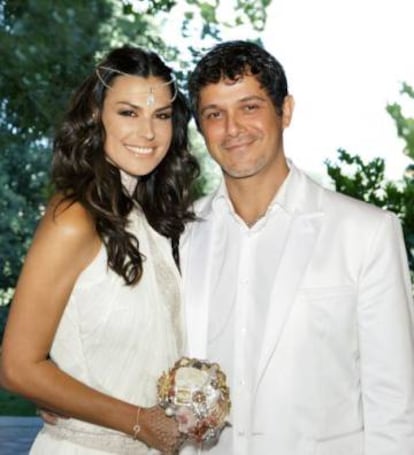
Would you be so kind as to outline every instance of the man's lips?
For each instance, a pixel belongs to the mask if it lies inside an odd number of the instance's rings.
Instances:
[[[254,141],[253,137],[248,139],[246,139],[239,141],[230,141],[223,143],[223,148],[226,150],[230,150],[230,151],[235,149],[244,148],[250,146]]]

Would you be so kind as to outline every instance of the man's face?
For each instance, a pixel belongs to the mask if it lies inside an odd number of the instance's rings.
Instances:
[[[201,89],[199,99],[199,112],[200,127],[210,154],[223,170],[226,178],[239,179],[256,176],[265,177],[269,175],[271,179],[280,167],[285,165],[282,135],[283,129],[289,125],[293,108],[293,100],[289,95],[285,98],[282,115],[278,115],[271,100],[254,76],[245,75],[234,81],[223,79],[216,83],[208,85]]]

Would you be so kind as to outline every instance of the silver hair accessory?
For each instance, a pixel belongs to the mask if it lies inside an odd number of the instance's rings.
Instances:
[[[171,104],[176,98],[178,93],[175,76],[171,73],[171,78],[169,81],[160,83],[154,86],[150,86],[148,94],[147,92],[146,105],[151,107],[155,101],[155,96],[154,91],[161,87],[166,86],[173,84],[174,90],[173,95],[171,99]],[[96,74],[98,78],[106,88],[113,88],[105,82],[100,73],[101,69],[113,72],[124,76],[135,77],[142,77],[140,76],[126,73],[116,69],[104,66],[96,67]]]

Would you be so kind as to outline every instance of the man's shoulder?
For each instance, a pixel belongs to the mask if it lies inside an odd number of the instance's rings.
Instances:
[[[309,203],[314,210],[322,213],[335,224],[340,223],[351,224],[358,223],[370,225],[378,223],[387,218],[396,218],[394,213],[352,196],[343,194],[317,182],[303,171],[296,169],[300,178],[300,183],[296,189],[302,194],[297,199],[302,209],[306,209]]]
[[[194,204],[194,211],[197,217],[203,217],[206,215],[211,211],[212,205],[213,200],[216,194],[216,190],[212,192],[203,196],[197,200]]]
[[[202,222],[204,222],[207,220],[208,216],[212,212],[211,208],[215,192],[203,196],[195,201],[193,206],[193,210],[195,215],[195,219],[187,224],[184,232],[181,238],[181,246],[186,245],[192,235],[193,236],[200,226]]]
[[[329,189],[324,188],[324,205],[326,209],[331,211],[334,213],[349,213],[355,215],[364,215],[376,218],[385,216],[392,213],[377,206],[372,203]]]

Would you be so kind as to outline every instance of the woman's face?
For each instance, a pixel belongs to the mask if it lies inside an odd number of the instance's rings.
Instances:
[[[102,120],[106,135],[104,147],[107,159],[122,171],[133,176],[141,176],[150,173],[161,161],[165,156],[169,148],[172,137],[172,98],[169,84],[165,86],[165,81],[159,78],[151,76],[147,78],[121,75],[115,78],[114,82],[107,90],[102,112]]]

